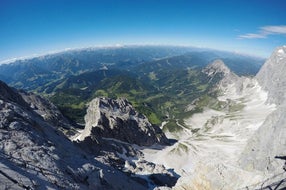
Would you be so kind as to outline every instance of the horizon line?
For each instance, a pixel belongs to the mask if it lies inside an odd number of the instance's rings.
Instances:
[[[79,47],[67,48],[56,50],[51,50],[44,53],[36,53],[31,55],[15,57],[2,60],[0,60],[0,65],[14,63],[12,62],[29,60],[31,59],[43,57],[50,55],[54,55],[71,51],[78,51],[86,49],[90,49],[94,48],[94,49],[115,48],[134,47],[139,46],[137,47],[152,46],[171,47],[192,48],[194,48],[204,50],[222,51],[240,55],[245,56],[255,57],[256,58],[267,59],[267,57],[265,56],[251,54],[245,53],[238,51],[232,51],[221,49],[212,48],[208,47],[196,46],[181,44],[151,44],[153,43],[147,44],[122,44],[116,43],[118,44],[102,45],[94,45],[83,47]]]

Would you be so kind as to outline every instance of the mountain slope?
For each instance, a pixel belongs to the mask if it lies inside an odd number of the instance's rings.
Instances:
[[[163,167],[159,167],[155,164],[144,161],[136,163],[136,167],[140,167],[144,175],[138,177],[136,173],[131,166],[123,170],[127,155],[140,156],[140,151],[135,150],[127,143],[103,139],[96,142],[89,141],[85,141],[83,146],[79,143],[72,142],[60,131],[62,128],[70,125],[52,104],[42,98],[35,95],[23,92],[20,94],[15,90],[10,88],[4,83],[0,81],[0,135],[1,139],[0,144],[1,149],[0,152],[0,188],[3,189],[106,189],[128,189],[132,188],[141,189],[147,189],[151,187],[157,187],[166,184],[173,186],[176,182],[177,177],[175,177]],[[158,172],[146,173],[148,168]],[[123,164],[119,168],[118,161]],[[121,150],[125,150],[126,156]],[[130,176],[133,172],[135,176]],[[129,157],[128,161],[133,160]],[[91,150],[94,144],[94,150]],[[172,183],[166,182],[171,180]],[[100,156],[105,159],[103,161]]]

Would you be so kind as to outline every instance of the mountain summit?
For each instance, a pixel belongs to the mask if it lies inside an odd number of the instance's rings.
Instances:
[[[230,70],[225,64],[222,60],[215,60],[205,68],[203,70],[204,73],[208,75],[209,78],[210,76],[210,81],[213,80],[218,82],[217,87],[221,90],[219,91],[224,92],[227,90],[229,90],[228,86],[231,84],[235,87],[231,90],[235,90],[235,93],[240,91],[242,87],[243,79]]]
[[[220,73],[224,75],[226,75],[230,73],[231,72],[230,70],[225,64],[222,60],[218,59],[219,60],[212,61],[214,62],[209,65],[204,69],[205,73],[206,73],[210,76],[212,76],[218,73]]]

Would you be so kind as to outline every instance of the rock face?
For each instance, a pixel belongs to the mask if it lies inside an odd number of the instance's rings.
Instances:
[[[31,109],[39,115],[46,121],[54,125],[58,128],[62,130],[63,128],[67,129],[71,129],[72,124],[71,124],[69,120],[66,119],[55,105],[48,100],[38,95],[31,93],[26,92],[21,90],[21,91],[18,92],[24,100],[28,104]]]
[[[253,137],[249,140],[247,145],[241,157],[241,162],[242,166],[249,170],[258,170],[263,171],[267,173],[272,173],[281,172],[283,164],[283,161],[273,158],[276,156],[286,156],[286,151],[285,147],[286,143],[286,121],[285,117],[286,109],[286,100],[285,102],[286,94],[286,79],[285,75],[286,71],[286,46],[283,46],[276,49],[269,59],[266,62],[259,72],[256,77],[259,82],[264,89],[268,92],[268,103],[275,103],[277,107],[275,111],[270,114],[266,119],[266,120]]]
[[[142,146],[148,146],[156,143],[163,144],[169,143],[166,137],[159,127],[151,124],[145,116],[137,112],[127,100],[122,98],[115,100],[108,98],[96,98],[90,102],[85,118],[86,124],[84,131],[80,135],[78,139],[82,141],[87,137],[91,135],[97,138],[105,137],[106,138],[113,138],[125,142]]]
[[[285,94],[286,88],[286,46],[284,46],[276,49],[271,56],[266,62],[258,73],[256,77],[260,84],[269,94],[269,101],[278,105],[280,105],[284,103],[286,98],[286,92]]]

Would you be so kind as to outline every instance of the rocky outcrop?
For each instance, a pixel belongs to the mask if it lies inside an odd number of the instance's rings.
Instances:
[[[83,141],[87,137],[92,136],[96,138],[113,138],[125,142],[142,146],[147,146],[152,145],[156,143],[163,144],[167,144],[168,142],[167,138],[159,127],[151,124],[145,116],[137,112],[132,106],[126,99],[122,98],[115,100],[108,98],[96,98],[90,102],[85,119],[86,123],[85,128],[77,138],[78,140]]]
[[[230,74],[231,74],[231,72],[229,68],[225,65],[223,61],[218,59],[214,61],[205,68],[204,67],[203,72],[209,75],[209,76],[213,76],[218,73],[220,73],[224,76],[226,76]]]

